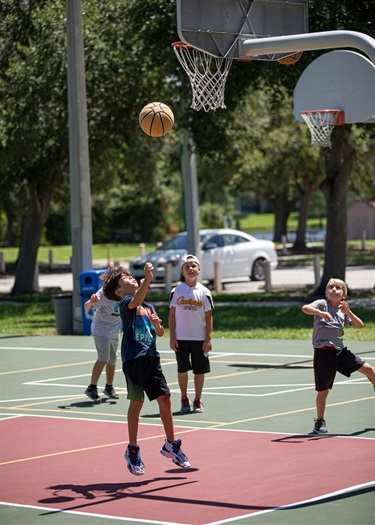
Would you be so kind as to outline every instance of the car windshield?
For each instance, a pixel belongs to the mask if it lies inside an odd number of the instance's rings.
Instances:
[[[178,235],[163,245],[159,248],[158,247],[158,251],[180,250],[188,249],[187,248],[187,237],[186,233],[185,233]],[[200,243],[202,244],[207,236],[207,233],[206,235],[200,234]]]
[[[163,245],[157,250],[160,251],[164,251],[175,250],[186,249],[187,241],[186,233],[175,237]]]

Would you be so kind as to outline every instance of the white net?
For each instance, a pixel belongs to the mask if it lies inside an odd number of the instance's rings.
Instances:
[[[207,112],[219,108],[226,108],[224,101],[225,84],[233,59],[229,58],[218,58],[187,45],[182,42],[171,44],[177,57],[188,76],[191,84],[193,95],[192,102],[190,107],[197,111],[202,109]]]
[[[335,125],[344,124],[344,113],[339,110],[320,110],[318,111],[311,111],[301,112],[301,116],[307,124],[311,133],[311,144],[326,147],[331,147],[331,135]]]

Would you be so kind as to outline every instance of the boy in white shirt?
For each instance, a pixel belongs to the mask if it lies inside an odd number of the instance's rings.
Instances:
[[[92,294],[89,300],[85,302],[84,306],[85,310],[95,309],[94,317],[91,326],[91,333],[94,339],[97,352],[97,359],[93,367],[90,384],[84,392],[94,403],[100,403],[101,399],[98,393],[97,384],[102,373],[105,367],[106,379],[106,384],[103,393],[108,397],[112,399],[120,399],[114,388],[113,384],[116,366],[119,335],[121,324],[121,320],[118,301],[110,300],[104,296],[103,290],[101,287],[96,293]],[[106,272],[101,275],[100,278],[104,284],[110,274]],[[116,271],[120,273],[123,269],[117,266]]]
[[[178,380],[181,393],[181,412],[191,412],[191,403],[187,394],[188,378],[188,371],[192,369],[194,376],[195,398],[193,404],[193,412],[204,412],[204,407],[201,398],[204,382],[204,374],[211,372],[208,354],[212,348],[212,339],[213,320],[212,315],[213,303],[210,290],[197,281],[200,271],[200,262],[194,255],[186,255],[182,260],[181,272],[185,280],[171,291],[170,300],[169,328],[170,332],[170,348],[175,351],[178,368]]]

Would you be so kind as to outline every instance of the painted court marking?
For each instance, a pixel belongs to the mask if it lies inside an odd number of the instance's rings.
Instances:
[[[192,464],[192,469],[180,469],[159,453],[164,435],[160,426],[144,424],[140,426],[142,457],[146,465],[146,475],[141,477],[130,476],[123,459],[126,427],[125,423],[33,416],[3,419],[0,423],[4,442],[1,453],[1,484],[4,504],[42,510],[45,514],[58,512],[144,523],[175,525],[222,525],[237,519],[251,519],[259,515],[316,501],[370,486],[374,483],[372,464],[365,460],[373,449],[373,440],[367,438],[285,434],[256,432],[222,429],[176,428],[178,436],[183,437],[184,449]],[[330,461],[331,472],[325,471],[324,480],[320,474],[321,464]],[[236,465],[236,484],[230,476],[222,475],[232,471]],[[341,459],[344,452],[347,459],[344,466]],[[223,454],[222,450],[231,450],[231,454]]]

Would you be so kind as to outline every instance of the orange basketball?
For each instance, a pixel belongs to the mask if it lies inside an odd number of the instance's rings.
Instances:
[[[161,137],[167,134],[171,129],[174,123],[174,116],[172,111],[166,104],[159,102],[153,102],[146,105],[141,111],[139,117],[139,123],[143,131],[148,135],[152,137]]]
[[[297,52],[297,53],[290,55],[279,60],[277,61],[280,63],[286,65],[290,65],[294,64],[300,59],[303,54],[303,52]]]

